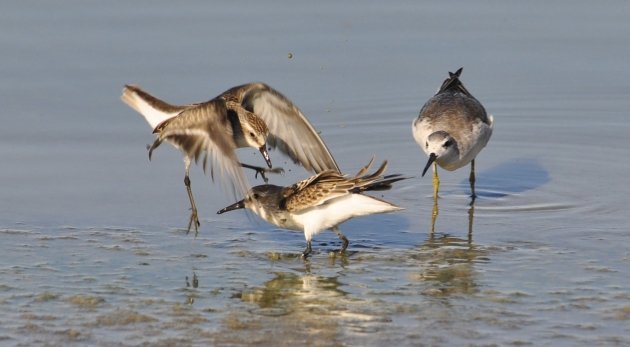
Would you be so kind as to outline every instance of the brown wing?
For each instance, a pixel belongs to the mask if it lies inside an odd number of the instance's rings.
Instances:
[[[213,99],[211,101],[187,108],[177,116],[164,122],[157,127],[158,138],[155,142],[166,140],[178,148],[189,158],[194,159],[197,163],[203,157],[203,166],[205,172],[209,156],[211,160],[211,172],[214,179],[214,171],[219,171],[222,183],[230,183],[241,194],[246,194],[249,187],[243,173],[242,169],[235,152],[236,146],[232,137],[232,130],[229,123],[225,102],[221,99]]]
[[[297,183],[285,191],[285,198],[284,203],[285,207],[288,211],[293,212],[320,205],[330,200],[347,194],[354,184],[346,180],[344,176],[333,170],[329,170],[323,172],[308,179]]]
[[[348,177],[331,170],[323,172],[310,178],[297,183],[285,190],[284,195],[284,206],[288,211],[293,212],[323,204],[335,198],[349,194],[358,193],[365,191],[387,190],[391,188],[391,184],[398,181],[406,178],[399,175],[394,175],[382,176],[387,167],[387,161],[384,161],[380,167],[372,174],[365,174],[371,165],[373,161],[372,159],[367,165],[360,169],[358,173],[353,177]]]
[[[263,119],[269,128],[268,145],[279,150],[301,165],[307,170],[319,173],[328,170],[341,171],[326,145],[312,125],[298,107],[293,104],[289,99],[276,90],[263,83],[252,83],[233,88],[230,92],[237,94],[243,107]]]

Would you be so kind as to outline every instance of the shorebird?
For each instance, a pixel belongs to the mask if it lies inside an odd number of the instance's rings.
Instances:
[[[394,182],[405,179],[399,175],[381,176],[387,165],[386,160],[374,174],[365,175],[374,160],[372,160],[354,176],[349,177],[334,170],[325,171],[287,187],[266,184],[253,187],[243,199],[216,212],[220,214],[237,209],[246,208],[252,210],[260,217],[270,223],[283,228],[304,232],[307,245],[301,256],[305,258],[312,252],[311,241],[313,236],[326,229],[335,232],[342,242],[342,246],[339,252],[344,252],[349,244],[348,239],[340,232],[338,225],[354,217],[402,210],[402,208],[380,199],[362,194],[366,191],[388,190]]]
[[[320,172],[327,170],[339,171],[337,164],[321,138],[301,111],[287,98],[276,90],[263,83],[256,82],[234,87],[206,102],[184,105],[172,105],[153,96],[134,85],[125,85],[121,100],[141,114],[152,128],[156,138],[152,145],[148,147],[150,160],[153,151],[165,140],[182,151],[184,156],[185,176],[184,180],[191,207],[191,214],[188,226],[188,233],[193,226],[197,235],[199,224],[197,209],[192,193],[189,172],[192,161],[198,162],[203,157],[203,168],[205,173],[209,155],[211,159],[211,176],[214,180],[214,169],[218,166],[223,183],[230,183],[234,193],[245,194],[249,188],[241,167],[253,169],[266,181],[265,172],[280,173],[282,169],[271,169],[272,165],[266,146],[277,148],[309,171]],[[244,147],[254,147],[260,151],[269,169],[240,163],[234,150]]]
[[[459,68],[455,73],[449,72],[449,77],[445,80],[437,93],[427,101],[421,109],[419,115],[412,124],[412,130],[415,140],[429,157],[428,161],[422,173],[422,177],[433,163],[433,177],[434,197],[438,197],[439,179],[437,171],[437,165],[449,171],[452,171],[471,163],[471,170],[469,178],[472,201],[476,198],[474,187],[475,179],[475,158],[486,145],[491,136],[494,122],[492,115],[488,115],[480,102],[470,94],[459,79],[463,68]]]

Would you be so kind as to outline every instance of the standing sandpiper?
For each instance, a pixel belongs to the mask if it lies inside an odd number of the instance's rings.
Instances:
[[[354,217],[401,210],[403,209],[383,200],[362,194],[365,191],[389,190],[394,182],[405,179],[399,175],[381,176],[387,165],[386,160],[377,171],[369,175],[365,175],[373,161],[371,161],[353,177],[345,176],[334,170],[328,170],[288,187],[283,187],[265,184],[254,187],[250,190],[244,199],[220,210],[218,214],[237,209],[246,208],[251,210],[268,222],[280,227],[304,232],[307,246],[302,255],[305,259],[310,254],[312,237],[325,229],[329,229],[336,233],[343,243],[340,252],[346,251],[349,241],[340,231],[338,225]]]
[[[439,180],[437,172],[437,165],[447,170],[452,171],[471,163],[470,181],[472,202],[476,197],[474,186],[475,180],[474,165],[476,156],[486,145],[492,133],[493,125],[493,117],[487,114],[481,103],[469,93],[462,83],[459,78],[463,68],[459,68],[455,73],[449,72],[449,78],[445,80],[437,93],[427,101],[421,109],[419,115],[412,124],[412,130],[415,140],[429,157],[428,161],[422,173],[422,177],[433,163],[433,177],[434,197],[437,197],[439,186]]]
[[[277,148],[309,171],[320,172],[327,170],[339,171],[337,164],[323,141],[301,111],[287,98],[279,92],[263,83],[250,83],[229,89],[215,98],[207,102],[185,105],[171,105],[153,96],[136,86],[128,85],[123,88],[122,101],[144,116],[156,135],[155,141],[149,148],[149,159],[153,151],[165,140],[183,152],[185,168],[185,183],[191,206],[191,214],[188,226],[188,232],[193,225],[196,233],[200,224],[198,219],[196,205],[192,194],[189,173],[190,165],[193,160],[197,163],[203,156],[203,167],[206,172],[208,156],[211,156],[211,176],[214,177],[214,168],[218,168],[224,183],[231,183],[232,189],[243,195],[250,189],[241,167],[253,169],[265,179],[264,172],[280,173],[283,169],[267,169],[240,163],[235,152],[236,148],[253,147],[260,151],[268,166],[272,167],[266,145]]]

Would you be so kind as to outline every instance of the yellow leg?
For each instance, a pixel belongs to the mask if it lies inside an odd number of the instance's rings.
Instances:
[[[439,212],[437,195],[435,195],[434,198],[433,202],[433,206],[431,218],[431,230],[430,232],[431,236],[434,234],[435,230],[435,225]]]
[[[439,186],[440,183],[437,171],[437,163],[434,162],[433,165],[433,193],[434,199],[437,199],[438,196]]]
[[[435,225],[438,215],[439,215],[438,200],[439,183],[440,183],[437,171],[437,163],[434,162],[433,165],[433,206],[432,210],[431,229],[431,234],[435,233]]]

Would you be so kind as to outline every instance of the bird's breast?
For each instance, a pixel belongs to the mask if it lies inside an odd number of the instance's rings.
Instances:
[[[276,209],[272,210],[265,208],[257,206],[254,210],[256,214],[269,223],[285,229],[297,230],[301,231],[303,229],[303,225],[292,216],[289,212],[282,210]]]

